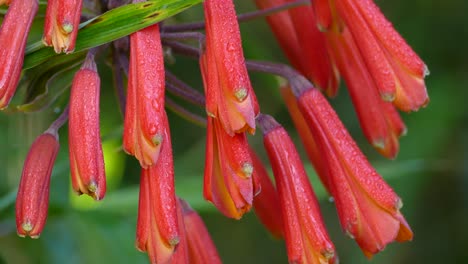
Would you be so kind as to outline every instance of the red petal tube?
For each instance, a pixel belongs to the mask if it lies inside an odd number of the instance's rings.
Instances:
[[[207,137],[204,182],[204,195],[205,199],[212,202],[222,213],[228,217],[240,219],[244,213],[250,210],[252,203],[255,190],[252,177],[253,169],[252,161],[249,152],[247,139],[245,133],[235,134],[232,137],[227,134],[218,119],[208,117],[207,128]]]
[[[264,144],[270,160],[275,178],[280,199],[281,210],[284,217],[284,231],[287,248],[289,263],[335,263],[336,257],[334,246],[329,237],[324,225],[317,200],[309,181],[301,160],[292,141],[284,128],[279,125],[272,117],[263,115],[258,119],[264,133]]]
[[[128,153],[135,156],[139,160],[142,167],[146,168],[156,163],[159,155],[163,137],[165,112],[164,107],[165,102],[164,98],[165,84],[164,62],[159,30],[159,25],[153,25],[130,35],[130,55],[129,76],[127,92],[127,100],[124,125],[123,144],[124,150]]]
[[[214,264],[218,264],[222,263],[219,256],[216,248],[201,217],[183,200],[179,200],[182,207],[183,215],[184,222],[188,248],[189,258],[189,263],[194,264],[203,264],[207,263]]]
[[[33,20],[38,10],[38,0],[19,0],[17,1],[12,1],[4,18],[0,28],[0,98],[0,109],[7,107],[16,90],[20,77],[23,64],[25,47],[29,31]]]
[[[167,263],[171,258],[176,246],[181,241],[177,213],[177,208],[174,185],[174,174],[172,150],[170,135],[167,117],[164,115],[163,123],[166,128],[163,134],[163,142],[161,146],[161,153],[156,164],[142,170],[140,188],[136,243],[138,249],[148,253],[151,263]]]
[[[55,131],[51,132],[48,131],[38,137],[32,145],[26,158],[24,165],[16,201],[16,223],[18,235],[22,237],[29,236],[32,238],[38,238],[43,229],[46,221],[49,201],[49,192],[50,178],[53,167],[59,148],[58,136]]]
[[[327,183],[334,198],[342,227],[349,236],[353,237],[368,257],[384,249],[387,244],[395,240],[400,241],[411,240],[413,235],[409,226],[399,210],[402,206],[401,200],[369,163],[347,131],[328,102],[318,90],[311,88],[298,97],[298,104],[320,149],[328,170],[327,174],[322,177],[327,177]]]
[[[89,55],[82,67],[75,75],[72,84],[70,100],[69,121],[69,154],[73,189],[79,194],[88,194],[96,200],[100,200],[105,196],[106,188],[106,183],[104,163],[100,133],[99,122],[99,116],[100,80],[93,57]]]
[[[258,105],[255,94],[252,88],[246,67],[243,53],[240,33],[235,10],[232,0],[205,0],[204,4],[206,27],[206,51],[201,57],[200,64],[203,76],[206,98],[206,110],[209,115],[218,118],[229,135],[246,131],[254,134],[255,128],[255,118],[259,111]]]
[[[251,148],[250,150],[250,154],[252,158],[254,169],[253,177],[258,179],[261,189],[260,193],[254,197],[253,205],[254,207],[255,213],[261,222],[275,238],[281,238],[284,236],[283,231],[283,218],[281,212],[278,194],[274,185],[260,159]]]

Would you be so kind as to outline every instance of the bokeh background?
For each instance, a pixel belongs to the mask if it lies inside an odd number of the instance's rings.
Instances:
[[[435,1],[419,0],[380,0],[376,2],[399,31],[427,64],[431,72],[426,81],[431,101],[428,107],[416,113],[402,114],[410,133],[401,139],[401,150],[397,159],[390,161],[380,157],[364,140],[346,90],[341,88],[339,96],[331,101],[343,121],[377,169],[404,200],[403,212],[416,235],[411,243],[393,243],[369,262],[363,255],[356,244],[342,233],[334,207],[320,185],[308,162],[304,160],[320,201],[327,227],[336,246],[341,263],[468,263],[468,108],[466,103],[468,83],[468,20],[466,16],[468,2],[460,0]],[[85,197],[76,197],[70,189],[66,125],[60,132],[61,149],[52,175],[49,216],[46,226],[39,240],[19,238],[16,234],[14,219],[14,200],[25,156],[31,143],[57,116],[66,101],[66,95],[59,98],[52,108],[34,114],[0,113],[0,263],[147,263],[147,255],[136,251],[134,245],[138,192],[139,171],[137,162],[123,153],[121,147],[122,120],[112,86],[111,72],[102,54],[99,69],[102,79],[101,122],[107,173],[109,180],[108,196],[98,204]],[[225,263],[288,263],[283,241],[273,240],[259,223],[254,213],[249,213],[240,221],[228,220],[202,199],[202,185],[205,133],[204,129],[186,121],[169,111],[172,133],[176,171],[176,186],[178,195],[185,199],[202,215]],[[263,19],[241,24],[246,58],[286,62]],[[290,131],[297,144],[297,135],[278,95],[276,78],[262,74],[250,74],[263,111],[273,115]],[[202,90],[197,61],[176,56],[175,62],[166,66],[182,79],[197,89]],[[198,6],[172,18],[170,22],[202,20],[202,9]],[[38,39],[42,33],[43,20],[39,17],[34,25],[31,38]],[[249,139],[266,162],[259,133]],[[255,9],[250,1],[236,0],[239,13]],[[200,114],[204,110],[195,108]],[[301,153],[304,149],[298,144]]]

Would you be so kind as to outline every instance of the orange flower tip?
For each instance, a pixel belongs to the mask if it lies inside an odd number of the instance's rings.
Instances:
[[[250,178],[252,176],[254,169],[253,165],[250,163],[247,162],[242,165],[242,171],[243,175],[247,178]]]
[[[248,94],[248,89],[247,89],[243,87],[238,89],[234,92],[234,95],[239,102],[242,102],[247,98]]]

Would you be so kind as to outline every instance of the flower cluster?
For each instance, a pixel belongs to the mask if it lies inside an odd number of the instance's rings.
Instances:
[[[407,131],[398,111],[416,111],[429,102],[424,80],[428,69],[371,0],[318,0],[312,1],[254,0],[259,9],[248,17],[265,17],[292,67],[268,62],[247,61],[244,57],[239,26],[242,16],[237,16],[233,0],[204,0],[205,23],[173,25],[155,24],[135,31],[127,37],[111,43],[122,110],[124,114],[123,150],[137,159],[141,167],[136,243],[137,249],[148,253],[150,263],[222,263],[202,220],[192,208],[175,194],[174,167],[169,121],[165,110],[167,106],[190,120],[206,126],[206,145],[203,196],[228,218],[239,219],[253,208],[260,220],[275,237],[285,239],[289,263],[338,263],[338,253],[327,232],[314,191],[295,146],[285,129],[270,115],[262,113],[249,77],[248,70],[274,74],[286,79],[279,91],[295,125],[309,158],[325,188],[334,199],[342,227],[345,233],[356,241],[366,256],[370,257],[384,249],[391,242],[412,240],[413,234],[401,211],[402,201],[370,164],[342,123],[325,96],[337,95],[340,77],[346,82],[364,134],[370,143],[385,157],[395,158],[399,150],[399,137]],[[32,145],[25,162],[17,197],[16,210],[17,231],[20,236],[39,237],[47,218],[50,176],[59,147],[58,130],[68,119],[70,168],[72,187],[78,195],[86,194],[97,200],[103,199],[106,192],[106,178],[100,130],[100,79],[95,57],[103,56],[102,47],[96,47],[89,50],[72,82],[68,108]],[[0,29],[0,108],[7,108],[20,81],[29,29],[38,9],[38,0],[0,0],[0,5],[9,5]],[[72,56],[80,38],[80,19],[87,19],[82,14],[82,1],[53,1],[47,3],[43,39],[44,46],[52,46],[54,51]],[[180,80],[164,67],[164,49],[198,59],[204,90],[204,96]],[[257,125],[261,130],[274,177],[273,183],[261,160],[249,145],[248,137],[256,132]],[[166,97],[166,89],[186,101],[206,108],[206,118],[200,117]],[[108,10],[127,5],[126,1],[108,1]],[[183,41],[189,38],[198,40],[200,46],[194,47]],[[121,69],[128,79],[125,91],[120,74]],[[141,8],[143,0],[134,0],[132,4]]]

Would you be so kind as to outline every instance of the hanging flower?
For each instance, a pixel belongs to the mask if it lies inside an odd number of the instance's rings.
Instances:
[[[130,56],[129,75],[125,116],[123,140],[123,146],[125,151],[134,156],[139,160],[142,167],[146,168],[156,163],[160,150],[163,139],[164,124],[163,120],[165,116],[164,103],[165,79],[163,54],[158,25],[154,25],[134,33],[130,37]]]
[[[70,167],[71,172],[73,189],[79,194],[88,194],[96,200],[100,200],[104,197],[106,190],[106,180],[99,124],[99,116],[100,81],[93,55],[89,54],[80,70],[75,75],[72,85],[70,98],[69,135],[69,145]]]
[[[206,0],[204,3],[206,26],[206,49],[200,60],[206,96],[206,110],[209,116],[219,119],[226,132],[231,136],[235,133],[240,133],[246,131],[254,134],[255,128],[255,118],[259,111],[258,105],[255,94],[252,88],[245,64],[241,41],[239,28],[234,7],[232,0]]]
[[[372,0],[343,0],[339,1],[319,0],[310,2],[314,5],[317,14],[319,27],[330,32],[326,34],[341,34],[344,28],[349,28],[350,36],[345,39],[356,43],[347,45],[357,45],[357,50],[353,50],[354,56],[360,56],[364,64],[358,66],[365,68],[373,79],[381,98],[385,101],[391,102],[398,108],[404,111],[416,111],[427,104],[429,100],[424,82],[424,78],[428,73],[427,67],[424,63],[392,26]],[[348,69],[341,67],[340,73]]]
[[[271,116],[261,115],[258,119],[264,135],[264,143],[273,171],[277,185],[283,219],[283,224],[289,262],[292,263],[335,263],[336,258],[334,246],[329,237],[324,225],[317,200],[299,156],[292,141],[289,137],[285,129],[278,124]]]
[[[44,227],[47,217],[49,198],[49,190],[51,173],[59,148],[58,135],[56,131],[48,130],[37,138],[32,145],[27,156],[25,161],[16,199],[16,223],[18,235],[22,237],[29,236],[32,238],[38,238]]]
[[[218,209],[222,213],[228,217],[240,219],[244,213],[250,210],[255,192],[252,179],[253,167],[251,158],[249,152],[247,139],[245,133],[236,134],[231,137],[226,133],[218,119],[208,117],[204,181],[204,195],[205,199],[212,202]]]
[[[167,128],[163,134],[164,143],[162,143],[160,156],[156,164],[151,166],[146,169],[142,168],[140,187],[136,240],[136,246],[140,251],[147,252],[151,263],[169,263],[176,247],[179,243],[181,239],[181,235],[177,215],[177,208],[174,185],[174,174],[172,150],[169,131]],[[167,117],[163,120],[167,126]]]
[[[18,85],[23,64],[25,47],[30,28],[38,9],[38,0],[21,0],[19,1],[12,1],[2,22],[0,29],[0,86],[0,109],[7,107],[15,92]],[[8,5],[9,1],[6,2]]]
[[[369,163],[347,131],[327,101],[317,89],[312,88],[303,92],[298,98],[298,105],[309,127],[320,150],[327,167],[326,175],[320,176],[326,179],[326,185],[334,198],[342,227],[348,235],[355,239],[365,254],[369,257],[385,248],[387,244],[395,240],[402,242],[411,240],[413,235],[409,226],[400,211],[402,204],[401,200]]]
[[[330,57],[326,41],[326,36],[320,31],[316,25],[316,19],[314,11],[311,6],[300,6],[270,15],[266,18],[282,49],[285,53],[291,63],[298,71],[309,79],[318,87],[326,92],[330,96],[335,96],[338,90],[339,78],[333,62]],[[286,0],[255,0],[257,6],[261,9],[276,7],[292,1]]]

